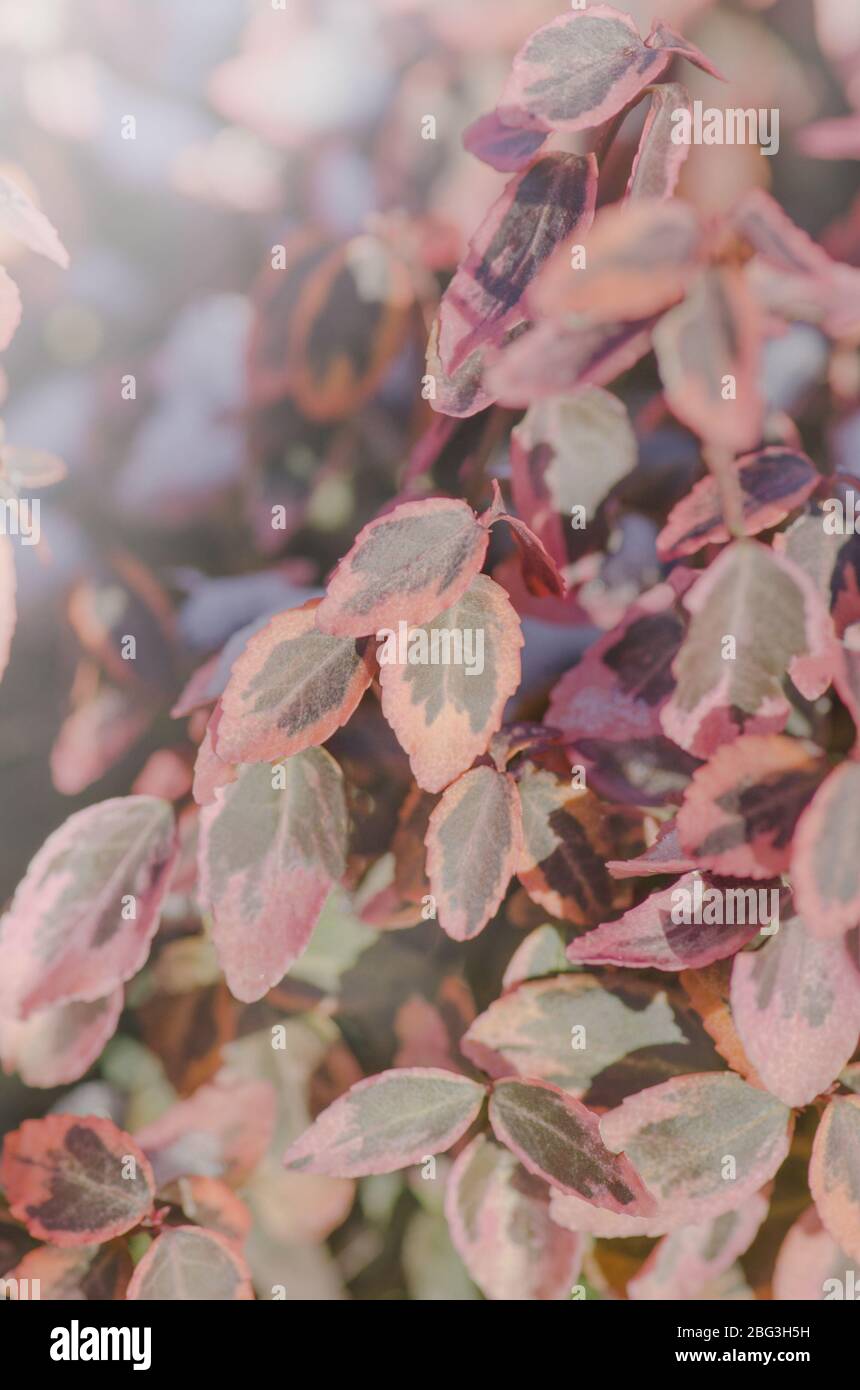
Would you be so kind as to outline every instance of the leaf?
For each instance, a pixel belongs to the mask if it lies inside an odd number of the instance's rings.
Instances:
[[[774,1175],[788,1153],[792,1128],[792,1112],[775,1098],[750,1086],[731,1072],[679,1077],[626,1098],[619,1107],[601,1118],[601,1135],[610,1150],[617,1153],[624,1151],[657,1201],[694,1224],[736,1209]],[[734,1159],[734,1176],[723,1176],[732,1172],[725,1159]]]
[[[118,1239],[103,1246],[96,1245],[62,1249],[54,1246],[42,1245],[30,1250],[18,1264],[3,1273],[11,1293],[12,1280],[19,1285],[28,1280],[31,1290],[38,1281],[39,1301],[118,1301],[124,1299],[134,1266],[125,1241]]]
[[[826,1230],[853,1261],[860,1261],[860,1186],[857,1181],[860,1170],[860,1096],[834,1097],[825,1110],[815,1134],[809,1170],[809,1185],[819,1215]]]
[[[669,62],[668,55],[646,48],[631,17],[608,6],[590,4],[587,10],[561,15],[532,34],[515,56],[512,69],[498,109],[502,119],[515,126],[572,132],[594,128],[618,113],[650,83],[656,81]]]
[[[232,1241],[216,1232],[192,1226],[177,1226],[164,1229],[137,1264],[127,1292],[128,1301],[249,1301],[254,1297],[249,1268]]]
[[[750,1246],[768,1213],[768,1198],[760,1193],[753,1193],[735,1210],[730,1210],[708,1222],[687,1226],[664,1237],[651,1253],[627,1288],[628,1298],[636,1300],[682,1300],[694,1298],[714,1279],[725,1272]]]
[[[56,231],[43,213],[38,210],[24,191],[6,175],[0,175],[0,229],[35,252],[44,256],[62,268],[68,268],[69,256]]]
[[[597,387],[587,387],[573,396],[550,398],[533,404],[511,434],[512,493],[516,509],[536,534],[558,564],[567,564],[565,533],[574,505],[583,507],[589,521],[613,486],[636,465],[637,443],[625,406],[618,398]]]
[[[644,738],[633,738],[624,740],[579,738],[571,755],[585,768],[589,787],[604,799],[618,803],[642,807],[674,805],[680,801],[699,762],[663,735],[659,734]]]
[[[315,421],[344,420],[376,393],[393,360],[405,344],[414,307],[414,291],[407,266],[384,239],[362,233],[331,251],[301,285],[293,311],[285,326],[288,391],[305,417]]]
[[[488,543],[488,533],[465,502],[454,499],[435,498],[402,504],[363,527],[348,554],[341,560],[328,584],[327,594],[317,610],[317,624],[322,632],[343,637],[360,637],[400,623],[419,624],[430,621],[460,598],[482,566]]]
[[[517,863],[522,847],[522,823],[518,791],[511,776],[482,765],[468,772],[447,789],[430,817],[426,841],[428,875],[441,926],[455,941],[468,941],[482,931],[500,906]]]
[[[689,154],[691,145],[673,140],[673,132],[678,128],[672,118],[674,111],[691,111],[692,107],[689,95],[685,87],[678,83],[656,85],[650,91],[650,107],[639,141],[626,191],[627,197],[633,199],[648,198],[669,199],[674,194],[681,168]]]
[[[11,342],[20,324],[22,315],[22,306],[20,292],[16,284],[4,269],[0,266],[0,351],[5,351]],[[0,214],[0,222],[2,222],[2,214]]]
[[[751,536],[778,524],[809,497],[821,479],[812,461],[804,454],[777,445],[732,461],[726,471],[730,486],[733,481],[739,492],[745,534]],[[714,474],[707,474],[674,507],[657,539],[658,552],[663,560],[675,559],[694,553],[707,544],[722,543],[732,538],[724,519],[719,484]]]
[[[607,868],[613,877],[648,876],[670,873],[684,873],[696,867],[695,861],[683,852],[678,835],[676,819],[663,823],[655,841],[642,855],[626,860],[611,860],[607,862]]]
[[[185,1176],[220,1178],[232,1186],[239,1186],[248,1178],[267,1151],[274,1131],[276,1104],[275,1090],[267,1080],[243,1080],[226,1076],[211,1084],[199,1086],[189,1098],[179,1101],[135,1133],[135,1140],[150,1160],[159,1189]]]
[[[852,1261],[823,1227],[815,1207],[811,1205],[790,1228],[779,1250],[773,1274],[773,1298],[777,1301],[813,1301],[825,1299],[830,1292],[827,1287],[828,1279],[837,1279],[844,1289],[847,1274]]]
[[[487,367],[485,384],[489,394],[485,402],[497,399],[510,408],[526,408],[538,400],[567,393],[588,385],[605,386],[634,366],[649,350],[654,318],[594,323],[583,315],[572,315],[561,321],[543,321],[533,328],[514,337],[493,356]]]
[[[521,299],[548,256],[569,236],[580,236],[590,227],[594,212],[597,167],[595,157],[553,152],[538,158],[508,183],[469,243],[468,251],[442,296],[438,312],[438,355],[446,374],[458,371],[479,348],[502,342],[505,331],[526,320]]]
[[[797,740],[778,735],[748,735],[720,749],[709,762],[695,773],[676,820],[680,844],[698,866],[733,876],[766,879],[788,871],[794,829],[799,817],[822,778],[825,769],[815,751]]]
[[[624,1155],[619,1160],[609,1153],[601,1139],[599,1117],[567,1093],[544,1081],[509,1079],[498,1081],[490,1094],[489,1119],[497,1139],[508,1147],[529,1171],[564,1193],[574,1195],[607,1210],[635,1216],[646,1216],[655,1209],[653,1200]]]
[[[347,814],[340,768],[323,749],[306,749],[273,768],[264,763],[243,767],[235,781],[216,790],[214,802],[201,811],[199,861],[201,899],[214,916],[213,940],[231,992],[246,1003],[256,1001],[281,980],[307,944],[329,891],[345,872]]]
[[[523,582],[529,594],[539,597],[563,597],[566,589],[565,582],[556,562],[542,541],[528,524],[505,510],[498,482],[493,479],[494,497],[493,504],[481,517],[482,522],[489,527],[501,520],[508,524],[518,553]]]
[[[838,937],[860,923],[860,860],[857,853],[860,799],[860,763],[850,760],[831,770],[799,817],[791,860],[791,872],[798,909],[814,936],[825,939]]]
[[[503,978],[503,989],[508,990],[525,980],[564,973],[568,968],[563,938],[556,927],[546,924],[534,929],[515,950],[508,963]]]
[[[653,343],[667,403],[675,416],[707,443],[739,452],[753,448],[761,438],[763,405],[759,390],[762,329],[759,310],[741,270],[727,266],[703,270],[692,285],[685,300],[667,313],[654,330]]]
[[[527,981],[495,1001],[470,1026],[460,1046],[466,1057],[494,1078],[515,1075],[547,1081],[594,1106],[602,1106],[665,1077],[721,1064],[681,991],[673,981],[656,982],[611,975],[602,980],[593,975],[577,972],[552,978]]]
[[[742,901],[746,891],[741,884],[727,883],[694,873],[684,875],[669,887],[655,892],[616,921],[604,923],[571,943],[567,949],[567,959],[576,964],[603,965],[674,971],[704,966],[735,953],[755,936],[759,929],[754,913],[752,922],[742,920],[747,914],[741,909],[738,922],[730,922],[726,899],[728,894],[739,894]],[[701,881],[703,898],[710,893],[719,893],[725,920],[715,922],[678,920],[685,902],[691,902],[697,880]],[[730,917],[736,916],[733,905]]]
[[[732,962],[724,959],[706,967],[682,972],[678,979],[717,1050],[733,1070],[751,1084],[765,1089],[744,1049],[735,1025],[729,1003]]]
[[[320,600],[313,599],[301,607],[276,615],[250,640],[235,663],[221,701],[221,714],[214,743],[219,758],[226,762],[261,762],[289,756],[324,742],[349,719],[372,680],[374,665],[370,644],[326,634],[316,627],[316,613]]]
[[[555,916],[580,925],[594,924],[613,908],[629,901],[629,892],[610,877],[604,864],[619,842],[619,823],[590,790],[574,789],[551,771],[529,767],[517,779],[522,810],[523,849],[515,872],[531,898]]]
[[[663,732],[658,714],[675,687],[671,668],[684,639],[685,623],[673,585],[661,582],[630,608],[624,620],[590,646],[578,664],[565,674],[551,692],[546,718],[548,723],[561,729],[574,746],[580,736],[591,740],[603,738],[616,742],[629,738],[651,738]]]
[[[545,132],[517,129],[503,123],[495,110],[476,119],[463,133],[463,145],[467,151],[486,164],[501,172],[516,172],[531,162],[546,140]]]
[[[583,241],[583,236],[570,238],[549,261],[527,296],[528,308],[556,320],[574,314],[586,315],[589,321],[610,324],[623,317],[626,321],[642,321],[679,302],[697,272],[702,253],[703,234],[697,215],[688,204],[678,201],[641,200],[602,207],[584,241],[584,256],[572,261],[571,249]]]
[[[479,1113],[485,1094],[484,1086],[464,1076],[436,1068],[413,1068],[386,1071],[354,1085],[317,1118],[309,1129],[287,1150],[284,1161],[289,1169],[338,1177],[353,1177],[392,1172],[446,1151],[467,1131]]]
[[[692,616],[688,632],[672,667],[677,683],[671,699],[660,715],[664,732],[687,751],[704,758],[741,733],[766,733],[783,728],[791,708],[781,688],[787,668],[807,698],[817,698],[828,685],[837,656],[831,621],[810,580],[791,562],[756,541],[742,540],[726,548],[683,599]]]
[[[151,1212],[155,1191],[151,1166],[132,1138],[107,1119],[69,1115],[52,1115],[44,1119],[24,1121],[20,1128],[6,1135],[0,1165],[0,1181],[13,1215],[24,1223],[32,1236],[64,1248],[103,1242],[134,1228]]]
[[[116,766],[144,735],[152,723],[152,709],[137,691],[102,684],[87,692],[80,703],[76,703],[62,725],[50,753],[51,776],[55,789],[65,796],[75,796],[97,782],[111,769]]]
[[[485,752],[492,735],[500,728],[504,707],[519,686],[521,673],[519,651],[523,641],[519,619],[502,588],[487,576],[477,575],[459,600],[435,618],[432,624],[383,632],[378,654],[383,713],[410,759],[411,769],[420,788],[436,793],[470,767],[476,756]]]
[[[172,871],[176,847],[173,814],[170,804],[150,796],[132,796],[100,802],[72,815],[51,835],[32,860],[4,919],[0,936],[0,986],[4,1011],[23,1018],[37,1010],[69,1002],[91,1002],[104,998],[139,970],[147,956]]]
[[[765,1087],[786,1104],[797,1107],[807,1105],[830,1086],[855,1051],[860,1030],[860,973],[855,942],[850,950],[845,941],[821,941],[811,934],[805,920],[797,916],[780,922],[779,930],[757,951],[740,953],[734,960],[731,983],[731,1009],[740,1038]]]
[[[654,20],[645,42],[646,47],[684,57],[706,73],[722,81],[726,80],[713,63],[691,42],[674,31],[661,20]]]
[[[123,989],[119,987],[105,998],[86,1003],[78,1002],[66,1003],[31,1014],[25,1021],[0,1017],[0,1053],[6,1073],[17,1071],[25,1085],[32,1087],[52,1087],[76,1082],[89,1070],[115,1032],[123,1007]]]
[[[445,1209],[452,1240],[470,1274],[488,1298],[502,1301],[563,1300],[578,1277],[584,1244],[581,1238],[557,1226],[549,1216],[549,1196],[545,1184],[524,1169],[509,1150],[480,1133],[456,1159],[446,1185]]]

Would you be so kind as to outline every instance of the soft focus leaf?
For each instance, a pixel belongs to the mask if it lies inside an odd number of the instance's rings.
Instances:
[[[340,768],[323,749],[307,749],[277,765],[259,764],[243,767],[234,783],[216,790],[214,802],[201,813],[199,861],[202,898],[214,915],[214,944],[232,992],[246,1003],[261,998],[285,973],[307,944],[330,889],[344,875],[347,816]]]
[[[854,1261],[860,1261],[860,1191],[857,1186],[860,1169],[860,1096],[833,1097],[824,1113],[815,1135],[809,1171],[809,1185],[818,1213],[825,1228]]]
[[[188,1226],[167,1228],[158,1236],[136,1267],[126,1297],[131,1301],[233,1301],[250,1300],[254,1297],[247,1265],[232,1241],[214,1231]]]

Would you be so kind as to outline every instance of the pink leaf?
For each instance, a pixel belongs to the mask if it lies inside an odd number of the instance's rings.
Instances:
[[[822,1223],[831,1236],[854,1261],[860,1261],[860,1196],[857,1184],[857,1175],[860,1170],[860,1096],[838,1097],[832,1099],[824,1112],[815,1135],[809,1169],[809,1185]]]
[[[308,749],[277,765],[255,764],[241,768],[236,781],[217,790],[214,802],[201,812],[199,857],[200,897],[214,916],[213,940],[231,992],[245,1002],[254,1002],[278,982],[305,948],[331,888],[342,877],[345,867],[347,816],[340,768],[323,749]]]
[[[700,867],[733,876],[766,879],[788,870],[792,838],[798,817],[826,771],[819,755],[798,740],[778,735],[747,735],[720,749],[695,775],[676,819],[680,844]]]
[[[386,1071],[358,1083],[326,1109],[288,1150],[284,1161],[289,1169],[344,1178],[392,1172],[420,1161],[424,1156],[446,1152],[469,1128],[479,1113],[485,1094],[485,1086],[459,1074],[435,1068],[414,1068]]]
[[[460,369],[477,350],[488,344],[500,345],[505,331],[526,320],[521,300],[538,271],[557,246],[568,237],[580,237],[592,223],[596,190],[596,162],[594,157],[561,153],[542,156],[511,180],[478,229],[463,260],[440,300],[438,350],[443,369],[449,374]]]
[[[268,1149],[273,1133],[276,1114],[276,1094],[268,1081],[247,1081],[226,1075],[209,1084],[200,1086],[190,1097],[176,1102],[160,1116],[135,1132],[135,1141],[150,1159],[159,1189],[182,1177],[195,1175],[221,1178],[231,1186],[240,1186],[254,1170]]]
[[[804,454],[777,446],[773,446],[733,461],[726,470],[727,479],[737,487],[740,496],[744,533],[751,536],[778,524],[809,497],[822,479],[811,460]],[[657,540],[658,552],[663,560],[675,559],[694,553],[707,544],[721,543],[730,540],[731,534],[724,518],[719,484],[714,474],[707,474],[673,508]]]
[[[472,154],[481,161],[502,172],[516,172],[531,162],[546,140],[545,132],[515,128],[502,122],[495,110],[474,120],[463,134],[463,146]]]
[[[520,684],[520,649],[523,641],[520,622],[503,589],[486,576],[478,574],[461,598],[426,626],[386,631],[378,651],[383,712],[408,755],[417,784],[429,792],[437,792],[470,767],[476,756],[485,752],[492,735],[499,729],[505,704]]]
[[[823,939],[839,937],[860,923],[860,857],[857,852],[860,797],[860,763],[849,759],[830,772],[799,819],[791,863],[791,870],[798,908],[813,935]]]
[[[713,1280],[726,1271],[750,1246],[768,1213],[768,1198],[760,1193],[754,1193],[735,1210],[731,1210],[705,1223],[687,1226],[664,1237],[649,1256],[627,1288],[628,1297],[635,1300],[681,1300],[693,1298]]]
[[[452,1240],[473,1279],[488,1298],[504,1301],[561,1300],[569,1297],[570,1289],[578,1276],[584,1247],[582,1238],[554,1224],[549,1213],[549,1194],[544,1183],[524,1169],[509,1150],[480,1133],[456,1159],[446,1185],[445,1209]]]
[[[751,923],[744,911],[735,912],[734,903],[745,903],[745,887],[690,873],[679,879],[671,886],[653,893],[616,921],[605,923],[571,943],[567,949],[567,958],[576,964],[605,965],[674,971],[701,967],[734,954],[756,935],[759,929],[755,913]],[[720,910],[718,921],[708,922],[708,904],[714,897]],[[683,920],[684,906],[695,908],[696,892],[701,893],[702,905],[697,919],[695,910],[687,911],[688,921]],[[730,921],[728,903],[732,904]]]
[[[750,450],[760,441],[763,424],[763,407],[759,389],[762,326],[759,310],[741,271],[730,266],[702,271],[694,282],[685,300],[667,313],[654,330],[653,342],[667,403],[678,419],[707,443],[737,451]]]
[[[627,189],[627,197],[632,199],[649,198],[669,199],[674,193],[682,166],[689,154],[691,146],[673,139],[673,132],[678,128],[672,117],[675,111],[692,110],[688,91],[680,84],[672,83],[653,87],[650,92],[650,106],[633,163]]]
[[[459,599],[481,568],[488,544],[488,534],[465,501],[436,498],[418,502],[404,503],[365,526],[329,581],[326,596],[316,611],[321,632],[343,637],[358,637],[376,632],[383,627],[396,627],[401,620],[413,624],[427,623]]]
[[[528,1171],[561,1191],[608,1210],[630,1216],[648,1216],[656,1205],[627,1158],[612,1155],[601,1140],[598,1116],[566,1092],[546,1082],[511,1078],[496,1082],[490,1096],[489,1117],[496,1138],[511,1150]]]
[[[103,998],[136,973],[147,957],[171,874],[176,848],[171,805],[153,797],[133,796],[105,801],[73,814],[48,839],[31,862],[3,922],[0,937],[0,987],[6,1011],[25,1018],[34,1011],[66,1002],[92,1002]]]
[[[792,1111],[776,1099],[729,1072],[682,1076],[627,1097],[617,1109],[602,1117],[600,1124],[602,1138],[613,1152],[625,1152],[658,1202],[692,1223],[702,1222],[736,1209],[774,1175],[788,1153],[792,1128]],[[734,1161],[730,1169],[724,1161],[727,1155]]]
[[[778,932],[757,951],[740,953],[734,960],[731,984],[731,1005],[734,1022],[748,1056],[768,1090],[786,1104],[797,1107],[807,1105],[830,1086],[855,1050],[860,1029],[860,974],[855,943],[817,940],[800,916],[780,923]]]
[[[572,132],[594,128],[619,112],[650,83],[656,81],[669,63],[669,55],[646,48],[631,17],[604,4],[590,4],[586,10],[563,14],[533,33],[515,56],[513,66],[498,109],[503,120],[515,126]]]
[[[481,932],[500,906],[522,850],[522,824],[518,791],[512,777],[482,765],[466,773],[448,788],[430,817],[427,835],[427,870],[441,926],[456,941],[467,941]]]
[[[17,1071],[25,1085],[33,1087],[52,1087],[76,1082],[89,1070],[115,1032],[123,1007],[124,991],[120,986],[113,993],[102,999],[87,1003],[67,1003],[32,1014],[24,1021],[0,1017],[0,1053],[6,1073]]]
[[[260,762],[290,756],[306,748],[323,743],[350,718],[371,681],[374,667],[370,644],[328,635],[317,627],[316,616],[319,600],[314,599],[297,609],[278,614],[250,639],[234,665],[221,701],[221,714],[215,735],[215,751],[224,762]]]
[[[249,1269],[233,1241],[213,1230],[202,1230],[194,1226],[176,1226],[164,1229],[137,1264],[126,1294],[129,1301],[248,1301],[254,1298]]]

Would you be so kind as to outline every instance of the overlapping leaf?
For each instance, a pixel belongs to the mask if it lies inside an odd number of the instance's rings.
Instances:
[[[323,742],[349,719],[371,681],[374,668],[371,644],[329,635],[316,626],[317,599],[298,608],[277,615],[252,637],[235,663],[221,701],[221,713],[214,742],[218,757],[227,762],[260,762],[288,756]]]
[[[598,1116],[566,1092],[546,1082],[511,1078],[497,1082],[490,1096],[489,1117],[494,1132],[528,1170],[565,1194],[578,1196],[596,1206],[629,1216],[648,1216],[656,1205],[626,1157],[609,1153],[601,1138]]]
[[[816,749],[781,735],[748,735],[723,748],[695,774],[677,817],[679,843],[698,866],[731,875],[763,879],[783,873],[789,868],[792,840],[799,817],[826,771]]]
[[[745,1049],[767,1089],[789,1106],[805,1106],[830,1086],[855,1051],[860,1033],[860,978],[856,942],[820,940],[811,933],[805,920],[793,917],[780,923],[778,932],[757,951],[740,953],[734,961],[731,984],[731,1011]]]
[[[702,271],[692,285],[684,301],[669,311],[655,328],[653,342],[667,402],[677,418],[707,443],[739,452],[752,449],[761,439],[763,407],[759,387],[762,330],[758,307],[741,271],[730,266]]]
[[[236,781],[217,790],[214,801],[201,812],[199,860],[201,897],[215,918],[213,938],[227,981],[236,997],[248,1002],[260,998],[281,979],[307,944],[330,888],[342,877],[345,866],[347,815],[340,768],[323,749],[306,749],[278,765],[257,764],[241,768]]]
[[[605,866],[621,837],[623,822],[589,790],[575,789],[550,770],[527,766],[517,780],[522,809],[523,849],[515,872],[533,900],[555,916],[582,925],[595,924],[613,908],[630,901],[625,886],[612,879]]]
[[[490,210],[469,245],[468,252],[445,291],[439,306],[438,354],[445,373],[457,372],[482,345],[500,343],[505,332],[527,318],[522,306],[523,296],[540,268],[558,245],[569,236],[582,236],[592,222],[596,189],[596,160],[591,156],[557,153],[540,156],[512,180]]]
[[[454,940],[465,941],[477,936],[498,909],[519,860],[522,846],[522,820],[518,791],[511,776],[482,765],[466,773],[446,791],[430,817],[427,836],[427,870],[438,913],[439,924]]]
[[[93,1245],[134,1228],[152,1210],[155,1188],[150,1164],[132,1138],[107,1119],[54,1114],[42,1120],[26,1120],[20,1128],[5,1137],[0,1165],[0,1183],[14,1216],[25,1223],[31,1235],[62,1247]]]
[[[805,454],[777,446],[773,446],[735,460],[727,470],[727,478],[739,491],[744,533],[751,536],[776,525],[807,499],[821,479],[811,460]],[[705,545],[729,541],[730,533],[723,514],[720,490],[716,477],[709,473],[673,509],[657,540],[658,550],[663,559],[676,559],[696,552]]]
[[[364,527],[329,581],[326,596],[316,611],[321,632],[343,637],[362,637],[385,627],[397,629],[399,621],[417,625],[431,620],[460,598],[482,566],[488,543],[488,532],[463,500],[437,498],[402,504]]]
[[[389,631],[378,648],[383,712],[408,755],[417,784],[429,792],[437,792],[470,767],[475,757],[485,752],[491,737],[501,725],[504,706],[520,684],[520,649],[523,640],[519,620],[503,589],[487,576],[477,575],[463,595],[428,625]]]
[[[776,731],[785,725],[790,707],[781,687],[787,670],[807,698],[817,698],[830,683],[837,656],[830,618],[809,579],[787,559],[755,541],[742,540],[728,547],[688,592],[684,601],[693,619],[673,666],[677,686],[660,716],[664,731],[686,750],[704,758],[739,734]]]
[[[827,939],[840,936],[860,923],[860,856],[856,853],[860,828],[860,763],[852,760],[842,763],[829,774],[799,818],[791,862],[792,879],[799,909],[814,936]]]
[[[749,1085],[732,1073],[682,1076],[624,1099],[620,1107],[604,1116],[600,1123],[602,1138],[613,1152],[626,1154],[656,1200],[692,1222],[700,1222],[736,1209],[774,1175],[788,1153],[792,1126],[791,1110],[774,1097]]]
[[[212,1230],[202,1230],[194,1226],[177,1226],[164,1229],[137,1264],[126,1297],[131,1301],[248,1301],[254,1297],[249,1270],[234,1241]]]
[[[833,1239],[855,1261],[860,1261],[860,1096],[835,1097],[827,1107],[816,1131],[809,1171],[809,1184],[822,1223]]]
[[[452,1239],[471,1276],[488,1298],[506,1301],[559,1300],[566,1298],[579,1272],[583,1249],[583,1239],[553,1223],[549,1214],[549,1196],[545,1184],[525,1170],[509,1150],[481,1133],[464,1149],[453,1165],[446,1187],[445,1208]]]
[[[104,801],[73,814],[48,839],[31,862],[2,923],[0,934],[0,994],[5,1012],[25,1018],[33,1011],[69,1002],[92,1002],[105,997],[142,966],[157,926],[175,855],[174,817],[169,803],[147,796],[132,796]]]
[[[408,1068],[383,1072],[355,1085],[325,1110],[305,1133],[286,1151],[285,1164],[296,1171],[346,1177],[391,1172],[447,1150],[466,1132],[479,1113],[485,1094],[484,1086],[459,1074],[435,1068]]]
[[[668,888],[657,891],[628,911],[616,921],[604,923],[571,943],[567,950],[567,959],[576,964],[605,965],[673,971],[701,967],[734,954],[759,932],[754,912],[751,922],[746,911],[747,893],[755,894],[756,890],[689,872]],[[715,898],[719,912],[711,914],[713,921],[703,912],[704,920],[696,920],[692,911],[687,911],[688,921],[683,920],[685,907],[693,902],[697,881],[701,882],[701,893]]]

